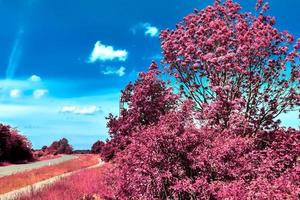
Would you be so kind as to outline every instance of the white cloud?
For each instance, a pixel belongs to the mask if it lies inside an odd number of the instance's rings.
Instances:
[[[105,70],[101,71],[104,75],[119,75],[117,76],[121,77],[125,75],[125,72],[126,68],[122,66],[120,68],[106,67]]]
[[[36,75],[32,75],[28,80],[31,82],[40,82],[41,80],[41,78],[40,77]]]
[[[34,90],[33,93],[33,97],[37,99],[39,99],[43,97],[47,94],[48,94],[49,91],[45,89],[36,89],[38,90]]]
[[[89,62],[92,63],[96,62],[97,61],[104,61],[111,60],[109,61],[115,60],[124,61],[127,59],[128,53],[126,50],[114,50],[113,46],[105,45],[103,44],[99,41],[97,41],[94,46],[94,48],[89,58]]]
[[[37,101],[33,98],[32,93],[34,89],[46,89],[48,88],[40,87],[24,89],[17,84],[9,89],[7,95],[3,95],[3,100],[0,98],[0,119],[1,123],[9,124],[13,127],[18,127],[22,134],[26,135],[32,143],[34,148],[41,148],[42,145],[47,144],[65,136],[76,149],[85,149],[90,148],[94,141],[100,139],[105,140],[108,136],[108,131],[106,127],[107,122],[105,118],[110,113],[117,115],[119,111],[118,103],[119,101],[119,89],[115,88],[98,88],[94,94],[72,97],[50,95]],[[43,80],[49,89],[49,93],[56,92],[62,92],[69,91],[70,87],[74,88],[78,85],[84,84],[88,81],[88,85],[94,82],[92,80],[79,81],[47,80]],[[95,105],[99,107],[100,106],[101,111],[93,115],[86,115],[70,113],[59,113],[63,106],[67,106],[69,105],[83,108]],[[9,96],[9,92],[13,89],[20,89],[22,93],[21,99],[13,99]],[[36,85],[26,80],[26,84]],[[41,137],[41,130],[43,130],[44,135]],[[0,79],[0,87],[3,85]],[[60,131],[57,131],[57,127],[60,127]]]
[[[79,106],[65,106],[61,108],[60,112],[63,113],[71,113],[81,115],[93,115],[97,113],[101,112],[101,109],[98,107],[94,105],[92,106],[81,107]]]
[[[157,27],[153,26],[149,23],[139,23],[139,24],[132,28],[131,30],[133,34],[137,34],[136,33],[138,29],[143,29],[144,31],[145,36],[156,37],[158,37],[159,33],[159,29]]]
[[[35,75],[31,75],[28,79],[10,80],[0,80],[0,90],[3,95],[3,98],[7,97],[12,98],[23,98],[33,97],[38,99],[44,96],[48,93],[48,91],[45,87],[42,82],[42,80],[39,76]]]
[[[18,89],[14,89],[10,91],[10,97],[13,98],[20,98],[22,94],[22,91]]]
[[[150,25],[151,24],[145,24],[144,27],[146,29],[145,31],[145,35],[148,35],[152,37],[157,37],[159,32],[158,28],[155,27]]]

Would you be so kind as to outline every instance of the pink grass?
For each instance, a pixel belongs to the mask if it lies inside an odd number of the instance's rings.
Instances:
[[[31,185],[37,182],[48,179],[52,177],[60,175],[65,173],[74,171],[88,167],[94,165],[98,163],[98,157],[95,155],[82,155],[77,158],[73,160],[67,161],[56,165],[43,167],[29,171],[27,171],[7,176],[1,177],[0,180],[0,194],[3,194],[26,186]]]
[[[31,199],[40,200],[59,200],[63,199],[66,200],[83,199],[88,196],[94,196],[90,199],[100,200],[104,196],[111,193],[105,185],[105,181],[104,180],[105,174],[109,172],[110,164],[106,164],[99,168],[84,170],[73,175],[65,178],[60,181],[37,192],[32,192],[25,196],[19,197],[19,200],[33,200]]]

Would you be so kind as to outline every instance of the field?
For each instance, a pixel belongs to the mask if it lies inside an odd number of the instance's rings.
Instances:
[[[106,164],[100,168],[88,169],[75,174],[65,178],[57,182],[52,185],[46,187],[42,190],[37,192],[32,192],[28,194],[18,198],[18,200],[29,200],[33,199],[38,200],[58,200],[62,199],[66,200],[90,198],[90,199],[99,200],[101,196],[106,195],[103,193],[108,193],[111,191],[106,190],[104,185],[103,174],[107,173],[111,164]]]
[[[97,156],[91,155],[78,155],[78,158],[55,165],[51,166],[47,166],[32,170],[14,174],[7,176],[1,177],[0,180],[0,194],[3,194],[35,183],[66,173],[86,168],[90,166],[96,165],[99,161]]]

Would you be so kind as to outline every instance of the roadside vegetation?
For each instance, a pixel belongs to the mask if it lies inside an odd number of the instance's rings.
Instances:
[[[78,158],[71,160],[55,165],[51,166],[47,166],[32,170],[18,173],[14,174],[8,176],[0,177],[0,194],[2,194],[21,188],[25,186],[31,185],[38,182],[66,173],[82,169],[98,164],[99,160],[97,156],[91,155],[78,155]]]
[[[79,199],[88,200],[98,200],[103,199],[99,197],[105,192],[108,193],[112,193],[112,191],[103,191],[105,181],[103,179],[105,174],[110,173],[110,165],[109,163],[99,168],[90,169],[84,170],[80,172],[65,178],[58,182],[52,185],[48,186],[37,192],[31,192],[27,195],[18,198],[18,200],[33,200],[31,199],[40,200],[62,200],[60,199],[69,200]]]
[[[27,138],[26,137],[19,134],[18,130],[11,127],[7,125],[0,124],[0,166],[5,163],[24,163],[29,162],[34,160],[31,144]]]
[[[269,4],[258,0],[255,14],[241,12],[241,5],[231,0],[223,1],[216,0],[214,4],[200,11],[196,10],[177,24],[175,29],[162,31],[160,36],[164,57],[162,62],[165,66],[164,74],[169,74],[171,85],[158,77],[161,73],[156,63],[152,63],[148,72],[140,74],[136,82],[128,85],[122,92],[123,109],[119,116],[108,116],[108,125],[110,137],[102,149],[101,154],[103,159],[112,163],[112,173],[108,173],[106,187],[114,193],[101,195],[105,199],[178,199],[182,200],[207,199],[298,199],[300,195],[300,130],[282,127],[279,118],[280,114],[292,111],[299,111],[300,101],[300,39],[296,40],[289,32],[276,30],[274,17],[268,15]],[[107,191],[104,187],[101,191]],[[112,186],[111,180],[115,181]]]
[[[65,154],[72,154],[73,152],[73,148],[69,143],[69,141],[65,138],[63,138],[57,141],[54,141],[49,147],[45,146],[42,147],[42,149],[34,151],[34,153],[35,157],[39,158],[48,157],[52,155]]]

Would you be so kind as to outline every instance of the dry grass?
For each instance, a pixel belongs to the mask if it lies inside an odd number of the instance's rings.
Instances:
[[[113,192],[108,187],[107,189],[106,174],[111,173],[110,168],[112,167],[107,163],[102,166],[97,168],[83,170],[70,176],[63,179],[51,185],[45,187],[40,191],[35,192],[31,192],[21,197],[17,198],[17,200],[62,200],[60,199],[67,200],[96,200],[107,199],[104,197]]]
[[[37,169],[32,170],[11,175],[3,177],[0,178],[0,194],[2,194],[33,184],[40,181],[69,172],[85,168],[90,166],[95,165],[98,163],[98,157],[94,155],[79,155],[78,158],[55,165],[51,166],[48,166]]]

